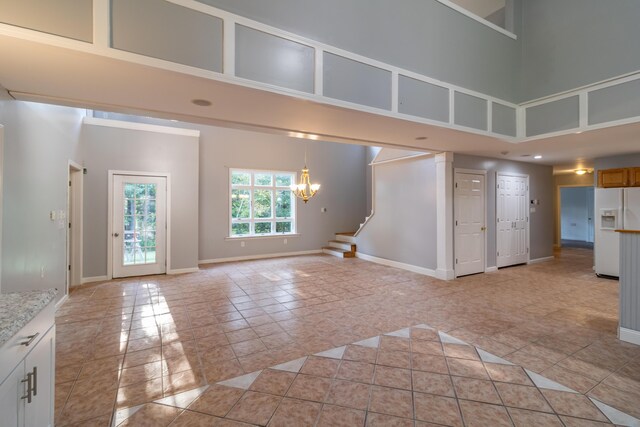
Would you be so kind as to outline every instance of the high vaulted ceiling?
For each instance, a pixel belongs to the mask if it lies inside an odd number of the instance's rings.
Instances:
[[[0,82],[15,99],[45,102],[133,114],[141,114],[190,122],[265,131],[332,141],[436,151],[448,151],[557,165],[569,170],[579,167],[591,167],[591,159],[603,156],[637,152],[639,147],[640,124],[633,124],[515,144],[492,137],[353,110],[211,79],[204,75],[199,77],[138,64],[127,61],[3,35],[0,39]],[[192,99],[209,99],[213,105],[200,108],[192,103]],[[531,160],[538,154],[543,156],[541,160]]]

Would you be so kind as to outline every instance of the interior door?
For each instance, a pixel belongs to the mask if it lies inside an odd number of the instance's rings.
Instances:
[[[155,274],[162,274],[166,272],[166,206],[167,194],[166,177],[162,177],[127,175],[113,175],[113,224],[112,228],[113,250],[113,277],[125,277]]]
[[[497,267],[502,267],[524,263],[528,262],[528,176],[512,175],[497,173],[496,202],[497,232]]]
[[[455,224],[455,237],[456,277],[484,272],[485,268],[485,232],[486,228],[485,217],[485,176],[481,174],[462,173],[456,172],[455,177],[454,200]]]

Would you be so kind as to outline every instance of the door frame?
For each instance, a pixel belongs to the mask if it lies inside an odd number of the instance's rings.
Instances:
[[[107,280],[113,279],[113,212],[113,181],[114,175],[166,178],[166,189],[167,193],[166,202],[166,235],[165,244],[166,264],[165,275],[171,271],[171,174],[164,172],[151,172],[135,171],[113,170],[108,170],[108,217],[107,240]]]
[[[456,173],[483,175],[484,177],[484,219],[486,229],[484,235],[484,273],[488,272],[487,266],[488,242],[487,238],[488,226],[487,222],[488,214],[487,209],[488,205],[487,200],[487,170],[483,170],[460,168],[454,168],[453,175],[453,202],[454,206],[453,211],[454,237],[453,235],[454,247],[454,260],[456,257],[456,247],[455,243],[456,241],[457,227],[455,226],[456,216],[455,203],[456,203],[455,180]],[[454,261],[454,278],[458,278],[456,266],[457,265]]]
[[[68,295],[71,288],[82,284],[83,266],[83,167],[79,164],[69,159],[68,167],[67,208],[67,224],[66,243],[67,263],[66,274],[65,295]]]
[[[561,232],[562,232],[561,217],[561,212],[562,208],[561,203],[561,189],[564,188],[580,188],[578,187],[593,188],[594,190],[594,210],[592,222],[593,231],[594,239],[594,246],[595,244],[595,218],[596,214],[595,209],[595,191],[596,187],[595,185],[571,184],[565,185],[557,185],[556,206],[557,206],[555,214],[556,216],[556,223],[557,241],[553,243],[555,247],[559,248],[563,247],[561,243],[562,239]]]
[[[499,176],[503,175],[506,176],[512,176],[526,178],[526,213],[527,217],[526,226],[526,247],[527,251],[526,264],[529,264],[531,260],[530,235],[531,213],[530,190],[530,176],[527,174],[506,172],[496,171],[495,192],[495,216],[494,220],[496,224],[495,232],[496,244],[496,267],[499,268],[510,267],[508,266],[498,267],[497,253],[498,249],[498,229],[497,225],[498,211],[498,188],[497,188]]]

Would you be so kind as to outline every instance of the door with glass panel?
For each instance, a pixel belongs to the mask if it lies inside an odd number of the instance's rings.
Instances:
[[[112,229],[113,249],[113,278],[157,274],[162,274],[166,272],[166,177],[123,175],[113,175],[113,225]]]

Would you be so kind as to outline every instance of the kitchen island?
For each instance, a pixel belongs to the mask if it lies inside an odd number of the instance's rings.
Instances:
[[[55,302],[56,290],[50,290],[0,294],[0,403],[1,425],[9,427],[38,426],[53,426],[54,416],[55,348]]]
[[[615,231],[620,233],[620,292],[619,297],[620,301],[619,310],[619,339],[628,342],[635,344],[640,345],[640,230],[633,230],[621,229]]]

